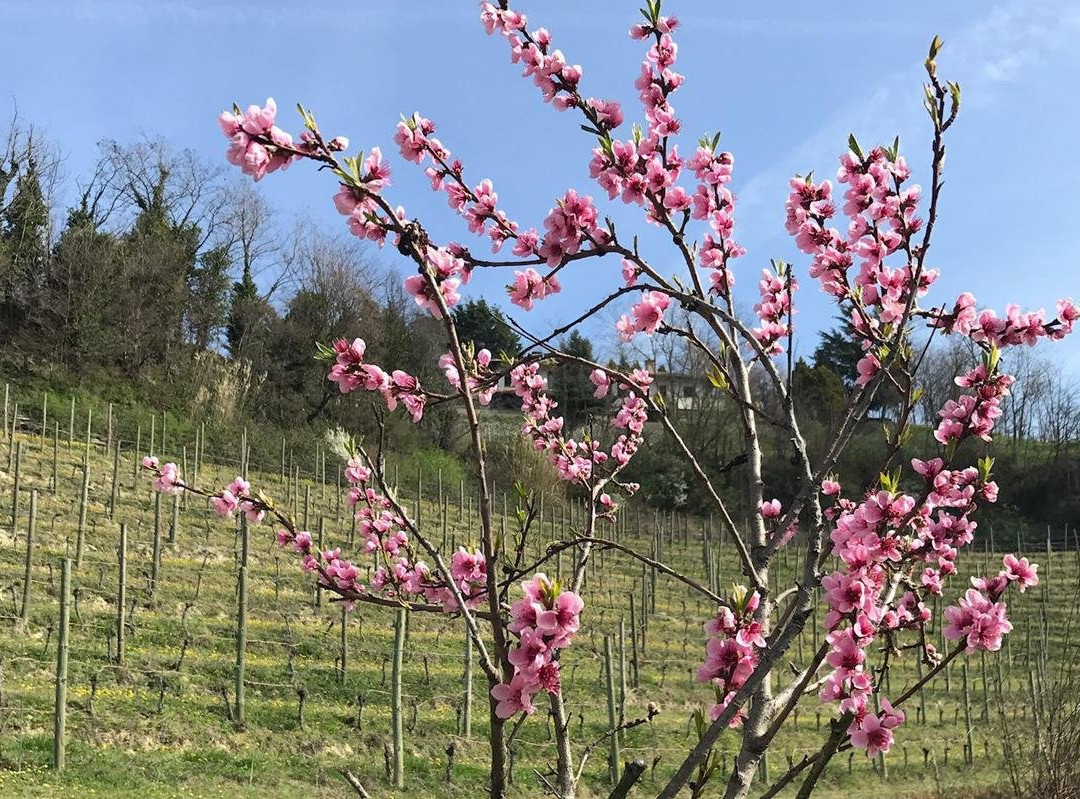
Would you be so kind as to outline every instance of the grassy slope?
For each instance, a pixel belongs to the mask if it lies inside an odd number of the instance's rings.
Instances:
[[[389,730],[389,657],[393,612],[362,605],[349,619],[349,669],[343,685],[337,673],[339,607],[313,608],[311,585],[290,556],[275,549],[270,527],[253,529],[247,658],[248,728],[239,732],[226,720],[220,688],[233,680],[236,540],[234,528],[191,500],[182,514],[178,546],[165,551],[161,583],[155,599],[148,590],[153,508],[146,476],[133,488],[134,452],[123,455],[121,500],[114,522],[105,514],[113,465],[98,446],[91,456],[91,522],[84,565],[72,580],[79,593],[78,612],[71,615],[68,769],[61,775],[51,772],[53,678],[59,557],[73,552],[83,449],[60,444],[59,488],[51,491],[52,443],[24,437],[23,489],[40,488],[31,620],[24,631],[13,620],[21,590],[28,492],[24,494],[16,544],[5,529],[0,545],[0,646],[4,679],[0,709],[0,796],[241,797],[339,796],[349,794],[336,770],[350,767],[376,796],[480,796],[484,786],[486,693],[476,669],[472,739],[455,738],[462,672],[460,620],[417,614],[412,617],[404,673],[407,790],[398,794],[387,786],[382,757]],[[623,753],[658,762],[638,795],[646,795],[672,770],[689,746],[687,715],[710,696],[689,678],[702,656],[701,625],[710,610],[680,584],[661,579],[641,666],[641,685],[626,696],[626,717],[641,716],[648,701],[658,701],[664,710],[654,722],[627,733]],[[926,692],[928,724],[914,724],[915,701],[888,762],[888,791],[897,796],[926,796],[1001,783],[988,723],[982,723],[981,659],[971,658],[976,769],[961,766],[964,734],[959,661],[952,672],[952,692],[942,681]],[[626,591],[640,590],[641,570],[609,553],[588,576],[584,632],[565,654],[563,666],[577,750],[607,729],[602,673],[603,632],[617,632],[619,617],[627,618]],[[1074,554],[1054,555],[1049,583],[1016,602],[1013,617],[1018,629],[1001,659],[1009,693],[1025,704],[1027,626],[1036,642],[1045,611],[1051,662],[1060,649],[1066,609],[1076,592],[1077,568]],[[118,521],[129,524],[129,597],[137,601],[124,669],[111,666],[106,655],[115,621],[116,545]],[[542,713],[525,724],[517,740],[514,794],[540,796],[533,770],[554,760]],[[884,790],[864,756],[844,754],[830,768],[822,796],[869,797]],[[796,729],[785,733],[770,763],[774,778],[786,767],[784,760],[816,749],[822,737],[815,716],[819,703],[804,698]],[[313,507],[325,495],[327,545],[342,541],[348,526],[334,498],[334,486],[311,488]],[[664,558],[704,580],[700,542],[668,544]],[[584,795],[607,796],[605,756],[598,749],[586,766]],[[11,494],[5,447],[0,452],[0,524],[7,526]],[[472,537],[469,514],[450,504],[448,533],[458,541]],[[284,494],[275,463],[264,474],[253,469],[252,483],[279,497]],[[954,596],[984,556],[967,556],[947,595]],[[893,695],[913,679],[910,657],[892,672]],[[187,635],[191,638],[180,672],[172,670],[185,634],[180,620],[188,602]],[[453,788],[445,784],[445,748],[457,740]],[[207,468],[199,482],[223,485],[234,472]],[[307,690],[305,727],[298,727],[296,684]],[[725,586],[737,577],[729,546],[723,547]],[[996,715],[993,656],[988,657],[991,722]],[[365,699],[361,730],[354,723],[358,693]],[[87,709],[92,674],[98,678],[92,716]],[[726,754],[736,746],[733,734],[719,744]],[[436,518],[434,506],[424,503],[424,518]],[[922,768],[924,747],[935,766]]]

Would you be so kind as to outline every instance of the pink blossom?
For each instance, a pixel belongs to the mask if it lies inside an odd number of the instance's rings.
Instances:
[[[1006,577],[1012,582],[1016,582],[1018,590],[1022,593],[1029,587],[1036,587],[1039,583],[1037,574],[1038,564],[1030,564],[1026,557],[1018,558],[1011,554],[1006,554],[1003,559]]]
[[[171,494],[180,494],[184,490],[185,485],[180,478],[177,465],[174,463],[166,463],[158,470],[158,475],[153,484],[154,490],[160,493]]]
[[[876,714],[868,713],[860,720],[856,722],[856,728],[851,734],[851,742],[855,747],[866,750],[868,757],[873,758],[879,754],[890,750],[893,744],[893,732],[883,724]]]
[[[773,499],[768,501],[763,501],[760,506],[759,511],[762,517],[768,519],[777,518],[781,515],[782,509],[781,502],[777,499]]]
[[[857,366],[858,376],[856,382],[856,386],[865,386],[876,376],[881,369],[881,363],[877,356],[868,352],[858,361]]]
[[[584,602],[576,593],[564,591],[559,594],[551,608],[543,611],[537,616],[536,629],[552,639],[552,645],[558,647],[568,645],[573,636],[579,628],[579,616],[584,607]]]
[[[511,302],[527,311],[532,310],[535,301],[541,300],[550,294],[559,292],[561,288],[556,278],[551,274],[545,279],[534,269],[530,267],[523,271],[514,271],[515,280],[507,289]]]
[[[611,383],[611,379],[603,370],[598,368],[591,372],[589,377],[590,381],[596,388],[594,393],[594,397],[599,399],[607,396]]]
[[[532,702],[532,694],[524,676],[517,674],[509,684],[501,684],[494,686],[491,690],[491,696],[497,700],[496,714],[499,718],[508,719],[520,712],[531,715],[536,709]]]
[[[641,300],[633,306],[632,311],[635,331],[650,334],[655,333],[663,319],[663,315],[670,303],[670,298],[661,291],[646,291],[642,293]]]

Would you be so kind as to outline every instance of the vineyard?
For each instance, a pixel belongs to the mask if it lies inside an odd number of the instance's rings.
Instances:
[[[208,441],[201,423],[163,431],[160,421],[130,430],[112,411],[72,404],[45,410],[37,397],[34,409],[7,413],[0,455],[0,797],[353,796],[352,779],[374,796],[478,796],[487,781],[487,689],[457,617],[360,604],[351,612],[316,589],[291,552],[277,548],[273,529],[220,519],[195,497],[154,494],[138,463],[143,453],[174,461],[200,485],[216,488],[246,469],[253,487],[276,499],[322,546],[353,552],[355,528],[346,504],[339,457],[319,443],[303,454],[287,446],[259,452],[244,439]],[[1080,557],[1073,530],[1050,530],[1037,541],[999,530],[996,542],[982,529],[944,594],[949,603],[974,574],[997,572],[1001,552],[1018,548],[1041,563],[1040,586],[1011,603],[1014,630],[1000,652],[958,657],[938,679],[902,702],[908,717],[888,755],[871,760],[860,750],[842,752],[827,770],[821,796],[955,796],[1003,785],[1003,747],[1022,746],[1049,712],[1045,686],[1076,649],[1069,633],[1080,586]],[[685,582],[607,549],[594,556],[585,574],[583,630],[562,658],[576,762],[583,762],[583,794],[606,796],[626,761],[643,760],[646,772],[634,795],[649,796],[696,742],[692,713],[713,703],[710,687],[693,681],[705,647],[702,625],[716,610]],[[632,507],[601,535],[648,552],[686,578],[721,592],[739,579],[735,552],[711,521]],[[443,550],[476,540],[476,504],[466,482],[397,471],[390,474],[402,502]],[[829,715],[811,695],[802,700],[779,744],[762,764],[754,796],[819,747],[828,730]],[[511,744],[513,795],[540,796],[555,751],[550,721],[543,706],[514,732]],[[546,496],[530,552],[536,561],[580,522],[577,504]],[[900,697],[922,674],[911,655],[894,659],[886,677],[886,694]],[[782,587],[801,572],[796,540],[781,553],[771,574]],[[822,638],[819,616],[788,655],[794,666],[806,662]],[[516,494],[495,495],[503,530],[516,525]],[[575,550],[566,548],[540,568],[552,574],[570,572]],[[717,747],[721,772],[728,770],[736,745],[734,736]],[[615,736],[604,733],[636,718],[643,722]]]

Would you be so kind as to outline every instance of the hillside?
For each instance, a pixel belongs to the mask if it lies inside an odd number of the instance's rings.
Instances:
[[[383,759],[389,756],[394,610],[362,605],[349,615],[317,593],[290,553],[277,550],[270,527],[252,529],[244,661],[245,725],[228,720],[235,707],[238,536],[235,524],[220,520],[191,497],[179,504],[175,532],[168,499],[155,526],[155,499],[145,475],[138,475],[131,433],[114,420],[113,442],[124,434],[118,462],[99,426],[89,442],[19,430],[23,453],[15,536],[9,527],[14,474],[7,467],[7,438],[0,449],[0,494],[4,531],[0,546],[2,698],[0,705],[0,796],[94,796],[342,796],[348,791],[338,772],[347,767],[377,796],[479,794],[486,768],[484,684],[474,668],[471,731],[463,731],[465,659],[459,619],[410,613],[402,671],[406,790],[389,789]],[[662,707],[656,719],[623,734],[619,757],[643,757],[650,768],[645,786],[657,785],[691,744],[688,714],[713,700],[691,677],[703,654],[701,626],[712,610],[680,583],[661,576],[646,579],[641,567],[609,551],[596,556],[587,574],[584,632],[564,656],[576,753],[609,728],[606,692],[611,684],[616,715],[637,719],[653,701]],[[1080,570],[1076,550],[1041,555],[1043,584],[1014,603],[1015,631],[1002,652],[963,659],[905,705],[909,718],[884,766],[889,792],[901,797],[1001,784],[1000,726],[1019,734],[1032,725],[1029,680],[1042,680],[1064,654]],[[677,570],[721,589],[737,578],[732,551],[704,519],[632,509],[612,536],[658,550]],[[251,484],[288,502],[311,529],[322,523],[325,544],[350,546],[350,527],[336,482],[336,464],[328,461],[325,479],[306,469],[282,479],[279,460],[251,455]],[[73,565],[69,647],[67,768],[61,777],[51,771],[61,558],[76,556],[84,460],[90,476],[82,563]],[[454,485],[425,481],[419,517],[444,547],[472,539],[473,510]],[[515,794],[540,796],[534,769],[544,770],[553,753],[543,711],[523,725],[514,742]],[[776,751],[792,762],[819,746],[827,720],[813,696],[800,704],[795,732],[784,737]],[[828,774],[826,796],[868,797],[877,791],[864,775],[875,766],[860,753],[838,757]],[[235,476],[239,451],[216,441],[213,455],[200,453],[199,482],[216,487]],[[119,525],[127,525],[124,662],[116,663]],[[159,455],[196,457],[193,430],[169,423]],[[594,750],[583,771],[591,795],[607,795],[607,743]],[[37,491],[27,619],[21,622],[30,492]],[[968,552],[948,595],[958,592],[970,574],[994,569],[997,556]],[[552,541],[574,516],[573,506],[548,501],[543,539]],[[896,661],[888,677],[895,693],[916,678],[910,657]],[[822,633],[818,624],[803,635],[792,656],[797,663]],[[415,504],[415,473],[399,472],[401,494]],[[788,575],[798,566],[794,551],[784,550],[777,570]],[[605,676],[605,635],[612,637],[613,673]],[[161,535],[160,568],[153,582],[155,528]],[[626,598],[632,593],[641,624],[635,633]],[[788,765],[774,756],[767,773],[775,779]],[[963,766],[969,729],[974,767]],[[733,739],[718,747],[726,770]],[[115,464],[116,505],[110,514]]]

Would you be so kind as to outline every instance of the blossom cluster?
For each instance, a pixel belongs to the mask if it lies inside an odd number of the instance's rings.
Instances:
[[[758,662],[758,652],[766,646],[762,624],[754,616],[760,605],[760,595],[755,591],[750,591],[744,586],[736,586],[726,603],[719,607],[717,615],[703,626],[707,637],[705,660],[697,671],[696,680],[713,684],[716,694],[716,703],[711,707],[710,715],[713,720],[717,719],[753,672]],[[731,720],[730,725],[737,728],[745,717],[745,711],[741,710]]]
[[[376,199],[384,189],[390,185],[390,167],[384,160],[379,147],[373,147],[366,158],[356,159],[357,166],[353,184],[342,183],[333,197],[336,210],[345,217],[349,231],[359,238],[369,240],[382,247],[389,232],[395,230],[405,220],[405,210],[399,206],[394,211],[394,219],[389,218]]]
[[[730,268],[730,262],[747,251],[733,239],[735,198],[733,194],[725,185],[730,181],[735,157],[729,152],[715,153],[718,138],[711,141],[703,140],[695,153],[686,164],[693,170],[698,183],[693,195],[692,218],[699,220],[707,220],[711,231],[703,236],[699,252],[700,267],[710,270],[710,293],[725,298],[729,297],[735,280]]]
[[[543,27],[528,32],[527,16],[519,12],[500,8],[489,2],[482,2],[480,19],[488,35],[497,33],[505,38],[510,49],[511,62],[523,65],[523,77],[530,77],[541,92],[544,102],[549,102],[560,112],[572,107],[580,107],[599,130],[610,130],[622,124],[623,114],[618,102],[593,98],[583,99],[577,91],[583,74],[582,66],[569,64],[561,50],[552,48],[551,33]]]
[[[366,590],[359,580],[359,571],[352,563],[341,557],[340,550],[335,549],[320,553],[315,547],[311,534],[306,531],[295,531],[290,527],[277,532],[277,542],[283,547],[291,547],[301,558],[302,569],[308,572],[317,572],[320,585],[337,591],[346,597],[346,606],[351,608],[354,603],[352,597]],[[210,505],[220,517],[229,518],[239,511],[250,521],[257,524],[264,520],[271,507],[268,501],[252,493],[249,481],[237,476],[229,485],[212,494],[206,495]],[[156,475],[153,487],[157,492],[174,494],[186,490],[194,490],[180,480],[175,463],[160,464],[155,456],[144,456],[141,466]]]
[[[794,521],[781,531],[779,526],[783,511],[782,503],[776,498],[761,502],[758,512],[766,523],[767,531],[771,539],[779,539],[779,546],[786,546],[794,537],[798,531],[798,520]]]
[[[450,613],[460,609],[453,591],[434,574],[426,563],[416,557],[411,548],[405,519],[398,514],[389,498],[379,493],[371,483],[372,471],[358,457],[354,456],[347,463],[344,473],[350,487],[348,501],[354,509],[364,553],[374,555],[379,563],[371,580],[371,587],[389,596],[422,596],[425,601],[442,606],[445,612]],[[450,574],[467,606],[474,609],[486,594],[486,562],[481,553],[460,547],[451,557]]]
[[[220,517],[231,518],[237,510],[245,515],[248,521],[258,524],[265,518],[266,511],[250,493],[250,483],[238,475],[221,493],[210,497],[209,502]]]
[[[142,467],[155,473],[155,478],[152,489],[160,493],[176,495],[182,493],[186,486],[181,478],[177,464],[170,462],[161,465],[157,457],[149,455],[142,457]]]
[[[350,342],[344,339],[335,340],[332,346],[335,360],[327,379],[337,384],[341,393],[347,393],[359,389],[381,392],[390,411],[395,410],[400,402],[410,415],[414,422],[419,422],[422,417],[426,401],[426,395],[415,377],[401,370],[395,370],[389,374],[379,366],[365,362],[366,343],[363,339],[357,338]]]
[[[497,701],[496,714],[504,720],[522,712],[528,715],[536,711],[532,699],[541,689],[555,695],[560,689],[560,677],[557,656],[559,650],[569,646],[580,625],[580,615],[584,607],[584,601],[574,592],[562,590],[559,583],[540,573],[522,584],[523,597],[511,605],[509,631],[518,637],[507,657],[515,670],[509,682],[496,685],[491,689],[491,694]]]
[[[561,291],[561,285],[556,275],[552,274],[545,276],[541,275],[536,269],[530,267],[524,270],[514,270],[514,282],[505,288],[511,302],[526,311],[531,311],[535,303]]]
[[[585,244],[592,248],[601,247],[608,241],[609,233],[598,224],[598,213],[591,196],[580,194],[570,188],[548,213],[543,223],[544,231],[542,240],[534,228],[520,234],[513,251],[517,255],[535,254],[554,270],[543,276],[535,269],[515,270],[513,283],[506,287],[511,302],[527,311],[532,309],[535,302],[561,291],[561,286],[554,271],[563,264],[566,258],[577,254]]]
[[[920,270],[912,248],[912,237],[923,225],[916,213],[922,190],[918,185],[905,186],[911,175],[905,159],[894,150],[878,146],[864,156],[853,140],[851,149],[841,157],[836,180],[847,186],[842,211],[849,218],[846,233],[827,225],[837,210],[831,181],[814,182],[811,178],[791,178],[784,225],[800,250],[811,256],[810,273],[838,303],[850,302],[853,328],[867,353],[859,365],[859,385],[864,385],[881,369],[880,358],[870,350],[881,338],[882,328],[903,318],[914,298],[924,295],[937,277],[936,270]],[[884,260],[897,252],[905,261],[899,266],[889,267]]]
[[[660,225],[668,212],[687,212],[693,201],[685,189],[676,185],[683,163],[676,146],[667,147],[667,138],[679,133],[682,125],[670,103],[670,95],[682,85],[684,77],[673,69],[677,54],[677,47],[670,34],[679,25],[675,17],[658,17],[631,28],[630,36],[639,40],[653,35],[655,41],[648,51],[635,84],[645,111],[647,129],[643,135],[636,131],[631,139],[613,141],[604,129],[590,163],[590,174],[608,193],[610,200],[619,197],[626,203],[646,206],[647,220]]]
[[[311,533],[307,531],[294,531],[288,528],[283,528],[278,531],[276,538],[280,548],[290,548],[301,557],[301,564],[304,571],[317,573],[318,584],[325,588],[330,588],[339,592],[346,597],[366,593],[366,588],[359,580],[360,575],[359,570],[350,560],[343,558],[339,548],[334,548],[320,553],[317,549]],[[344,603],[347,610],[351,610],[355,604],[355,599],[347,598]]]
[[[634,384],[620,384],[625,393],[613,422],[614,427],[628,431],[620,435],[608,450],[596,439],[579,442],[564,435],[564,418],[552,415],[558,404],[547,394],[547,380],[540,372],[539,364],[532,362],[518,365],[511,372],[511,385],[522,400],[522,410],[525,416],[522,433],[533,441],[534,446],[538,452],[546,453],[561,479],[589,488],[596,468],[611,461],[613,473],[623,468],[639,448],[648,412],[644,397],[652,378],[642,370],[636,371]],[[595,371],[591,378],[595,386],[603,386],[605,396],[610,385],[610,380],[598,381]]]
[[[1073,331],[1076,322],[1080,317],[1080,308],[1070,299],[1057,300],[1057,317],[1048,321],[1044,309],[1024,312],[1015,304],[1006,305],[1005,317],[998,317],[993,309],[976,310],[976,297],[968,291],[959,296],[951,312],[941,314],[935,323],[948,332],[961,334],[977,342],[1001,349],[1008,346],[1021,345],[1032,346],[1042,339],[1060,340]]]
[[[871,756],[892,746],[892,730],[903,721],[903,714],[893,712],[883,698],[881,713],[870,710],[870,700],[876,691],[873,676],[866,663],[868,647],[881,635],[891,641],[904,630],[920,631],[931,618],[931,611],[923,601],[926,596],[942,595],[945,578],[955,573],[958,550],[971,541],[977,524],[970,518],[979,498],[993,503],[997,496],[997,486],[990,478],[991,461],[982,461],[978,468],[950,469],[941,457],[927,461],[912,459],[912,467],[923,483],[917,497],[898,490],[895,478],[882,479],[883,488],[870,492],[858,503],[840,496],[840,485],[831,478],[822,483],[822,493],[837,499],[825,514],[834,524],[830,536],[840,567],[823,579],[828,649],[825,662],[832,668],[820,692],[823,702],[837,702],[842,712],[852,713],[851,740]],[[947,637],[969,636],[969,648],[996,650],[1010,628],[1004,603],[994,604],[1010,578],[1034,585],[1034,568],[1010,556],[1006,562],[1011,565],[986,591],[994,600],[987,600],[977,591],[969,591],[959,608],[947,611],[946,618],[957,622]],[[932,661],[939,656],[928,643],[921,654]]]
[[[607,231],[598,225],[598,213],[591,196],[579,195],[577,191],[570,188],[549,212],[544,221],[545,233],[537,253],[551,268],[560,265],[566,256],[577,254],[584,242],[596,246],[604,244],[608,237]]]
[[[486,179],[471,189],[465,181],[463,165],[459,159],[451,159],[450,151],[432,135],[435,130],[434,122],[417,114],[399,123],[394,137],[404,158],[419,164],[431,160],[425,171],[433,190],[444,191],[451,207],[465,219],[471,232],[490,237],[493,252],[498,252],[509,238],[514,240],[513,254],[520,257],[535,256],[544,260],[549,267],[559,267],[566,257],[578,253],[584,245],[600,246],[608,240],[608,233],[598,225],[598,214],[591,197],[580,195],[573,189],[567,191],[545,217],[543,237],[534,227],[519,232],[519,225],[497,207],[498,197],[490,180]],[[530,310],[534,302],[561,290],[554,273],[543,278],[534,268],[515,272],[515,281],[507,288],[513,303]],[[449,307],[457,302],[456,290],[460,282],[467,282],[469,273],[461,257],[466,252],[455,244],[444,250],[434,271]],[[406,288],[438,317],[438,307],[433,301],[422,302],[421,298],[430,288],[423,285],[423,276],[415,276],[406,281]],[[447,263],[447,256],[454,259],[457,263]]]
[[[955,400],[948,400],[939,412],[941,420],[933,435],[941,444],[954,444],[968,437],[976,437],[989,442],[996,421],[1002,414],[1001,403],[1008,394],[1014,379],[1011,375],[991,371],[985,362],[954,379],[957,385],[973,390],[970,394],[962,394]]]
[[[682,125],[670,102],[670,97],[685,81],[684,76],[674,70],[678,51],[678,47],[671,34],[679,25],[679,20],[673,16],[646,15],[646,23],[640,23],[631,27],[629,34],[632,39],[641,40],[652,38],[653,42],[648,50],[635,83],[643,106],[648,125],[648,134],[660,139],[679,134]]]
[[[452,158],[451,153],[440,140],[432,136],[436,129],[434,122],[416,113],[398,123],[394,138],[404,159],[419,164],[431,161],[424,169],[433,191],[443,191],[451,208],[465,219],[471,233],[486,235],[492,240],[492,252],[498,252],[508,238],[517,238],[518,225],[497,207],[498,197],[491,180],[485,179],[471,189],[464,179],[464,167],[460,159]],[[515,254],[530,254],[530,249],[515,248]]]
[[[490,351],[485,348],[478,351],[472,359],[471,364],[466,364],[467,373],[465,383],[465,387],[468,392],[475,394],[481,407],[489,405],[498,384],[492,379],[493,372],[490,368],[492,356]],[[455,389],[462,390],[462,383],[458,367],[453,354],[448,352],[440,356],[438,363],[440,369],[442,369],[447,380]]]
[[[639,301],[632,306],[630,316],[623,314],[616,323],[616,329],[623,341],[631,341],[638,332],[651,335],[656,332],[663,321],[664,313],[670,305],[670,297],[662,291],[649,290],[643,292]]]
[[[294,151],[293,137],[275,124],[277,108],[273,98],[268,98],[264,106],[251,105],[243,114],[238,110],[222,112],[218,121],[223,133],[231,141],[226,153],[227,160],[257,181],[269,173],[286,168],[297,156]]]
[[[1003,636],[1013,629],[1007,617],[1007,605],[999,600],[1009,585],[1015,584],[1020,592],[1038,585],[1037,564],[1029,564],[1028,559],[1009,554],[1003,558],[1004,569],[992,578],[972,578],[973,588],[968,589],[956,605],[946,608],[943,635],[950,640],[965,640],[967,653],[983,650],[994,651],[1000,649]]]
[[[610,127],[598,126],[599,140],[590,160],[590,174],[608,193],[609,199],[620,197],[623,202],[645,206],[647,220],[660,225],[669,212],[687,212],[693,202],[686,190],[676,184],[683,165],[676,146],[667,147],[667,138],[679,133],[682,125],[670,103],[670,97],[683,83],[684,77],[673,69],[677,54],[677,47],[670,34],[679,24],[677,18],[646,15],[646,22],[634,26],[630,32],[631,38],[642,39],[653,36],[654,42],[648,51],[635,84],[645,111],[647,129],[643,132],[636,130],[629,140],[613,140],[609,134]]]
[[[754,311],[762,324],[751,331],[765,353],[772,355],[780,354],[782,350],[780,343],[784,338],[789,338],[792,331],[791,319],[792,313],[792,292],[797,289],[797,281],[786,270],[786,264],[784,269],[773,271],[766,269],[762,271],[762,278],[759,282],[760,301],[754,306]]]
[[[295,530],[288,522],[276,535],[279,546],[292,549],[300,558],[303,571],[316,574],[319,585],[340,593],[351,610],[358,595],[375,592],[388,597],[418,597],[451,613],[461,610],[454,591],[421,560],[417,559],[410,546],[406,520],[396,512],[394,504],[371,485],[372,471],[355,455],[347,461],[344,474],[349,486],[348,503],[354,510],[362,540],[361,551],[374,556],[377,564],[369,587],[360,582],[360,570],[336,548],[320,552],[309,531]],[[452,556],[448,572],[466,605],[473,609],[487,596],[487,563],[481,552],[460,547]],[[209,505],[222,517],[230,517],[239,511],[255,524],[263,521],[272,507],[266,499],[252,493],[248,480],[238,477],[227,486],[208,496]],[[143,467],[155,473],[154,489],[163,493],[178,493],[189,487],[180,480],[175,464],[160,464],[157,458],[147,455],[142,461]]]
[[[458,290],[461,285],[468,282],[471,276],[471,271],[464,260],[454,248],[427,245],[424,250],[424,258],[425,268],[419,272],[406,278],[404,282],[404,289],[411,295],[418,306],[428,311],[437,319],[442,318],[442,308],[439,300],[449,309],[457,305],[460,300]]]

